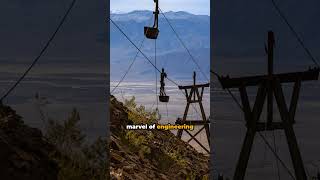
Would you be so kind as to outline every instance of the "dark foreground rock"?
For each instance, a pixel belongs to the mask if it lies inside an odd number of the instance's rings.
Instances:
[[[17,115],[16,112],[9,107],[1,105],[0,106],[0,173],[1,179],[6,180],[56,180],[58,175],[58,165],[54,161],[50,159],[50,154],[55,152],[54,146],[47,142],[45,140],[40,130],[26,126],[23,122],[20,116]]]

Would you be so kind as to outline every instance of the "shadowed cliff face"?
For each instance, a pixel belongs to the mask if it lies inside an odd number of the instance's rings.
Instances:
[[[28,179],[44,179],[53,180],[57,179],[58,175],[58,165],[51,159],[49,157],[50,154],[55,152],[54,146],[45,141],[40,130],[26,126],[21,119],[21,117],[15,113],[16,112],[9,107],[5,106],[0,106],[0,158],[1,160],[0,165],[0,169],[1,179],[9,179],[13,180]]]
[[[89,143],[79,127],[80,115],[76,109],[73,110],[67,119],[61,122],[51,119],[46,125],[45,135],[42,135],[41,131],[35,128],[31,128],[25,125],[20,116],[15,113],[10,107],[4,106],[0,106],[0,156],[1,160],[0,164],[0,168],[1,179],[15,180],[26,179],[33,179],[38,180],[42,179],[53,180],[57,179],[64,180],[78,179],[80,180],[95,179],[99,180],[106,179],[106,155],[107,145],[103,137],[96,139],[94,143]]]
[[[110,167],[111,179],[176,179],[197,178],[207,177],[208,173],[208,158],[202,154],[197,152],[193,147],[176,137],[175,135],[168,131],[160,131],[156,130],[152,131],[140,130],[129,131],[125,129],[127,124],[132,124],[132,120],[128,114],[131,114],[130,110],[112,96],[111,99],[111,119],[110,162]]]

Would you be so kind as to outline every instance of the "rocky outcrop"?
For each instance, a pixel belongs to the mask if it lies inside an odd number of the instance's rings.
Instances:
[[[35,179],[56,180],[58,175],[58,166],[50,157],[51,153],[55,152],[55,148],[50,143],[46,142],[40,130],[26,126],[23,122],[20,116],[16,114],[16,112],[7,106],[0,105],[0,169],[1,179],[7,180]]]
[[[110,161],[110,167],[111,179],[126,179],[139,180],[158,179],[169,180],[174,179],[176,180],[189,178],[194,179],[201,179],[208,176],[208,157],[198,152],[191,146],[178,138],[172,133],[168,131],[152,130],[154,131],[140,130],[129,131],[125,129],[127,124],[132,124],[128,118],[128,110],[122,103],[117,101],[115,97],[111,97],[111,118]]]

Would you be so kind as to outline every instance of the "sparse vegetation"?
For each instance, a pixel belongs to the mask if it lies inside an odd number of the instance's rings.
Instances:
[[[138,107],[135,101],[135,97],[133,97],[129,100],[125,100],[124,104],[128,109],[128,118],[134,123],[154,123],[157,119],[157,112],[155,111],[148,112],[145,107],[141,105],[139,106]],[[150,149],[147,145],[148,141],[151,142],[153,138],[154,135],[153,135],[152,131],[148,131],[147,135],[145,131],[142,135],[140,132],[140,134],[134,131],[127,131],[126,136],[129,143],[134,146],[138,150],[139,154],[141,154],[145,155],[150,153]],[[174,162],[179,165],[184,167],[187,166],[187,162],[181,154],[178,149],[170,148],[165,148],[164,150],[167,157],[161,157],[162,164],[162,168],[165,169],[170,168],[164,166],[169,166]],[[168,143],[167,147],[172,147],[173,145],[169,143]],[[150,138],[146,139],[146,136]],[[167,163],[165,162],[168,161]]]
[[[80,118],[79,112],[75,109],[73,109],[68,118],[64,120],[54,120],[49,117],[40,116],[42,118],[46,118],[46,127],[45,136],[47,140],[57,148],[59,155],[53,153],[52,158],[58,163],[60,170],[58,176],[60,180],[105,180],[107,177],[107,165],[106,161],[107,151],[107,143],[106,139],[102,138],[97,138],[94,143],[90,144],[86,141],[86,137],[81,130],[79,126]],[[44,114],[42,110],[40,113]]]
[[[197,176],[193,174],[191,174],[187,176],[186,180],[197,180]],[[204,175],[201,179],[202,180],[209,180],[209,176],[208,175]]]
[[[184,169],[187,173],[190,168],[193,164],[189,158],[187,158],[187,154],[182,144],[177,147],[177,140],[174,135],[169,132],[164,132],[156,130],[152,131],[140,130],[125,130],[121,133],[117,133],[120,135],[121,143],[125,145],[128,150],[134,154],[136,154],[142,159],[147,159],[151,162],[157,163],[156,164],[157,169],[161,172],[167,173],[169,171],[173,171],[173,169]],[[127,113],[128,117],[128,123],[137,124],[150,124],[157,123],[158,119],[157,116],[157,112],[152,110],[148,111],[145,107],[141,105],[137,105],[133,96],[130,100],[124,100],[123,106],[124,106],[123,110]],[[179,178],[183,177],[191,180],[195,179],[199,179],[207,180],[208,176],[201,175],[196,171],[191,171],[190,174],[184,174],[186,175]],[[175,173],[179,174],[178,172]]]
[[[128,108],[128,119],[131,121],[135,124],[150,124],[155,123],[161,118],[157,111],[147,111],[145,107],[145,106],[140,105],[140,106],[137,105],[135,101],[135,97],[134,96],[129,100],[125,100],[124,105],[124,106]]]
[[[147,140],[144,136],[140,135],[133,131],[128,131],[126,134],[126,139],[129,143],[129,147],[133,150],[138,152],[139,156],[143,158],[151,153],[151,149],[147,146]]]
[[[89,180],[101,180],[106,179],[107,170],[106,163],[106,158],[107,145],[106,141],[102,138],[98,138],[94,143],[89,145],[86,141],[86,137],[81,131],[78,124],[80,120],[80,116],[76,109],[73,109],[69,118],[61,122],[52,120],[47,121],[49,122],[46,134],[47,139],[58,148],[59,154],[60,152],[62,156],[54,157],[58,163],[60,167],[59,175],[59,179],[64,180],[88,179]]]

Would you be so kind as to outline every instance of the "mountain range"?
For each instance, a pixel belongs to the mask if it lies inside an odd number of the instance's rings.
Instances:
[[[209,76],[210,56],[210,17],[205,15],[196,15],[182,11],[176,12],[168,11],[170,12],[163,13],[170,23],[170,25],[161,13],[159,16],[159,35],[156,41],[148,39],[145,39],[141,49],[148,57],[154,63],[156,53],[157,65],[160,70],[163,67],[170,77],[180,78],[179,79],[192,77],[192,71],[200,72],[196,65],[192,60],[187,51],[177,37],[179,37],[190,52],[203,71]],[[110,26],[111,40],[110,44],[111,50],[111,80],[119,79],[121,75],[125,72],[137,52],[137,50],[112,23]],[[133,12],[117,14],[111,14],[111,19],[116,22],[131,40],[139,47],[144,38],[144,34],[143,30],[144,26],[153,26],[153,15],[152,11],[133,11]],[[155,70],[149,62],[140,54],[130,72],[128,79],[133,80],[139,79],[148,80],[154,79]],[[171,29],[171,25],[178,35]],[[204,78],[201,74],[199,78]],[[155,42],[156,44],[156,52],[155,51]]]

